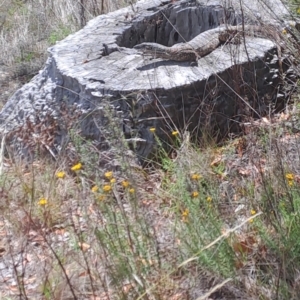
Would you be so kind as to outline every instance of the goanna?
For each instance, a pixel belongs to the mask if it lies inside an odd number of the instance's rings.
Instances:
[[[145,55],[149,55],[155,58],[165,59],[182,62],[183,61],[196,61],[200,58],[205,56],[215,50],[220,44],[233,39],[236,41],[238,36],[242,34],[249,36],[250,35],[255,36],[263,34],[262,26],[248,25],[239,25],[235,26],[221,26],[201,33],[189,42],[176,44],[171,47],[165,46],[155,43],[142,43],[133,47]]]

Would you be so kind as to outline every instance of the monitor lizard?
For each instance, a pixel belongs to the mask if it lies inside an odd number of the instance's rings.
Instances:
[[[241,35],[265,37],[271,35],[275,36],[274,29],[276,32],[276,28],[272,28],[273,35],[268,28],[254,25],[239,25],[235,26],[221,26],[201,33],[190,41],[189,42],[176,44],[170,47],[155,43],[150,43],[146,42],[137,45],[133,48],[145,55],[149,55],[155,58],[167,59],[180,62],[187,61],[192,61],[197,62],[198,59],[205,56],[213,51],[223,43],[233,40],[235,42],[240,39]]]

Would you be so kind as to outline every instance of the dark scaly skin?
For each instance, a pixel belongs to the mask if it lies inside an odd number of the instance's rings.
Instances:
[[[192,49],[186,49],[185,47],[181,49],[181,47],[173,47],[175,46],[179,46],[179,44],[175,45],[171,47],[164,46],[156,43],[143,43],[138,45],[134,46],[135,49],[139,50],[144,53],[142,54],[153,56],[151,57],[170,60],[179,61],[196,61],[199,57],[196,51],[191,48]]]
[[[230,26],[218,27],[201,33],[189,42],[185,43],[176,44],[171,47],[164,46],[156,43],[144,43],[134,46],[135,49],[140,50],[143,54],[153,56],[151,57],[166,59],[176,61],[196,61],[200,58],[210,53],[220,46],[220,44],[232,39],[239,33],[243,31],[245,35],[253,34],[262,32],[261,26],[245,25],[246,26],[239,25],[236,26]]]

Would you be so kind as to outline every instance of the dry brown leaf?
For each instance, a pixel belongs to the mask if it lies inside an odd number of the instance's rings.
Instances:
[[[244,265],[245,264],[241,261],[243,260],[237,259],[235,261],[235,267],[237,270],[241,269]]]
[[[150,206],[152,203],[152,201],[148,200],[142,200],[143,205],[146,206]]]
[[[299,185],[300,181],[300,176],[299,175],[295,175],[294,177],[295,183],[296,181]]]
[[[27,262],[31,262],[33,259],[33,255],[28,253],[25,255]]]
[[[267,249],[265,245],[261,245],[259,248],[259,253],[261,256],[261,257],[265,259],[267,254]]]
[[[141,258],[136,259],[144,265],[144,266],[149,267],[147,266],[151,266],[155,263],[153,261],[149,259],[149,260],[142,258]]]
[[[234,242],[233,247],[233,248],[236,253],[245,254],[247,255],[248,254],[253,252],[254,248],[254,244],[256,244],[256,239],[252,236],[248,236],[248,237],[242,240]]]
[[[30,284],[35,283],[37,278],[34,276],[32,276],[24,280],[25,285],[26,284]]]
[[[9,289],[14,292],[19,291],[19,287],[15,284],[13,284],[9,286]]]
[[[84,271],[77,276],[79,277],[84,277],[88,276],[88,272],[86,271]]]
[[[4,255],[5,254],[6,250],[4,247],[0,247],[0,257]]]
[[[215,167],[219,165],[222,161],[222,155],[217,155],[217,156],[212,162],[210,165],[212,168],[214,166]]]
[[[266,124],[271,124],[269,120],[265,117],[262,117],[262,121]]]
[[[169,299],[172,300],[181,300],[186,299],[186,295],[185,297],[183,293],[178,293],[174,295]]]
[[[134,288],[134,284],[130,283],[129,284],[125,284],[122,288],[122,290],[124,294],[128,294],[131,289]]]
[[[155,191],[154,190],[153,186],[148,185],[148,186],[145,187],[145,190],[150,193],[151,192]]]
[[[107,293],[102,293],[101,295],[97,296],[92,296],[88,299],[93,300],[107,300],[111,299],[108,295]]]
[[[92,214],[96,214],[95,210],[93,208],[93,204],[90,204],[89,206],[89,210]]]
[[[238,171],[238,173],[242,175],[249,176],[251,173],[250,169],[240,168]]]
[[[39,243],[43,242],[45,240],[43,236],[39,234],[35,231],[34,230],[30,230],[28,234],[30,237],[30,241],[34,242]]]
[[[234,145],[236,149],[236,151],[239,157],[242,157],[245,150],[247,146],[247,143],[245,138],[239,138],[235,143],[234,141]]]
[[[291,114],[287,113],[282,112],[280,115],[279,120],[280,121],[288,120],[290,116],[290,115]]]
[[[64,235],[65,233],[65,229],[63,228],[57,228],[59,229],[55,229],[55,234],[60,235]]]
[[[90,245],[86,243],[80,243],[79,241],[78,245],[83,252],[86,252],[90,247]]]

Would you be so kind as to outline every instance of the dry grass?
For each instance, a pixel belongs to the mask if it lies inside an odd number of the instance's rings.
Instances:
[[[62,156],[56,164],[44,158],[24,167],[4,158],[4,171],[1,177],[1,217],[0,224],[2,268],[1,297],[37,299],[196,299],[206,293],[214,299],[258,298],[262,293],[266,299],[296,299],[300,294],[298,286],[298,248],[297,244],[300,171],[298,141],[298,135],[292,135],[287,131],[281,140],[283,126],[293,115],[283,114],[271,123],[253,124],[247,136],[233,141],[222,147],[208,147],[199,153],[188,140],[182,141],[178,138],[175,144],[183,147],[172,149],[173,155],[166,154],[161,156],[162,166],[144,170],[130,166],[124,161],[116,170],[100,170],[94,162],[95,156],[102,156],[91,144],[82,142],[77,149],[81,164],[70,165],[67,157]]]
[[[73,0],[30,0],[26,1],[14,0],[3,0],[0,4],[0,51],[1,55],[0,62],[0,86],[11,91],[1,96],[1,103],[6,101],[13,91],[32,78],[43,66],[47,58],[47,48],[72,33],[77,31],[81,28],[90,20],[98,15],[112,11],[127,5],[125,1],[83,0],[79,1]],[[11,77],[16,78],[19,82],[17,85],[7,83]]]

